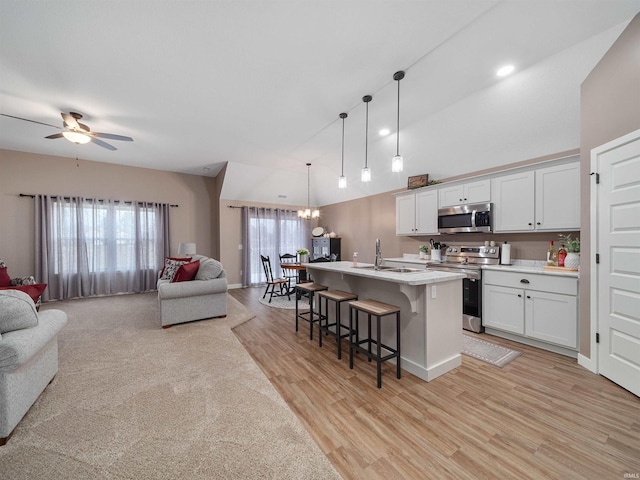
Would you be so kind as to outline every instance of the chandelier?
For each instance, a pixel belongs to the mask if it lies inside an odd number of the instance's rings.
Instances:
[[[307,167],[307,208],[303,210],[298,210],[298,217],[303,219],[308,220],[312,218],[319,218],[320,213],[318,209],[311,210],[309,204],[310,206],[310,169],[311,163],[306,163]]]

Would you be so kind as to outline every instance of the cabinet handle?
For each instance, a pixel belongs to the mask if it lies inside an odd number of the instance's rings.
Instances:
[[[527,299],[531,299],[531,297],[527,295],[526,297]]]
[[[523,296],[520,294],[518,294],[518,297],[520,298]]]
[[[532,226],[532,223],[530,222],[527,224],[530,226]]]
[[[520,283],[526,284],[528,284],[531,282],[527,279],[522,279],[521,278]]]
[[[463,201],[461,197],[459,200],[461,203]]]
[[[541,225],[541,222],[538,222],[535,224],[540,225]]]

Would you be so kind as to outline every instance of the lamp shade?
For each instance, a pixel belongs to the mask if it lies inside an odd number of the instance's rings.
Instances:
[[[196,244],[194,243],[179,243],[178,250],[178,254],[192,255],[196,253]]]

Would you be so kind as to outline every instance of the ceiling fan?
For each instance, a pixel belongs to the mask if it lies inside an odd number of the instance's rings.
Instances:
[[[50,139],[65,138],[70,141],[77,144],[84,144],[90,141],[100,146],[113,151],[118,149],[110,144],[99,139],[104,138],[112,140],[129,141],[134,141],[131,137],[113,134],[96,132],[92,132],[88,126],[78,121],[83,118],[82,114],[75,112],[68,113],[61,113],[63,121],[63,127],[53,125],[41,122],[5,114],[0,115],[7,117],[30,122],[64,130],[63,132],[50,135],[44,138]]]

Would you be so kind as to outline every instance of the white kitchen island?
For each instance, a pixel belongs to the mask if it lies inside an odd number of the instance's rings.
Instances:
[[[358,264],[359,269],[349,262],[304,263],[314,281],[330,288],[352,292],[358,295],[360,300],[371,299],[401,307],[401,368],[426,381],[430,381],[447,372],[461,365],[461,356],[463,332],[461,327],[462,309],[462,282],[463,274],[431,271],[426,270],[417,272],[397,273],[381,270],[367,269],[368,264]],[[382,342],[394,346],[396,341],[395,322],[386,322],[382,319]],[[341,315],[344,323],[348,316],[348,308],[345,303]],[[360,322],[366,322],[366,316],[360,315]],[[375,318],[372,325],[375,329]]]

